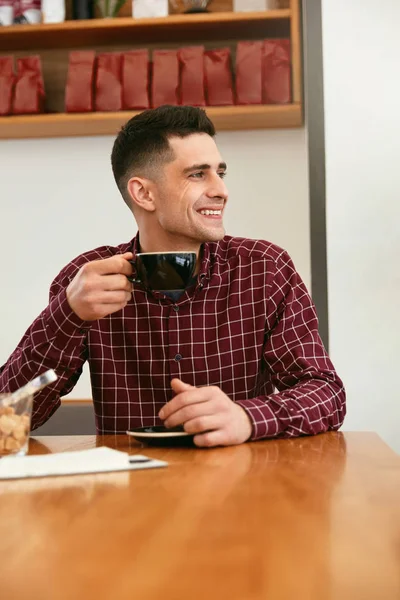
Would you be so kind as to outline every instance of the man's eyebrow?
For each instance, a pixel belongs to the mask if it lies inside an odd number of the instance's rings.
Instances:
[[[195,164],[189,167],[185,168],[183,172],[186,174],[191,172],[194,171],[198,171],[207,170],[211,169],[211,165],[210,165],[206,163],[202,164]],[[221,162],[218,166],[218,170],[222,170],[226,171],[227,169],[227,165],[225,162]]]

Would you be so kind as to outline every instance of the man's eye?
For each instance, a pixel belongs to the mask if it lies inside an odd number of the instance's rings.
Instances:
[[[204,173],[202,172],[196,172],[198,173],[193,173],[189,176],[192,178],[199,179],[203,177]]]
[[[225,178],[227,174],[226,171],[225,171],[218,173],[218,174],[221,179],[224,179]]]

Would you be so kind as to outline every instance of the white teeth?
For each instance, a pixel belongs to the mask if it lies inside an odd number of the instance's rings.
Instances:
[[[203,215],[209,216],[210,215],[220,215],[222,214],[222,210],[203,210],[199,212]]]

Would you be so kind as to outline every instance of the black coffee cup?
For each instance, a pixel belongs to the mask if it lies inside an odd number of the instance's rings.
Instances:
[[[134,261],[130,261],[136,271],[136,277],[128,279],[134,283],[141,283],[145,288],[157,291],[166,291],[170,292],[186,290],[193,276],[197,260],[196,253],[192,252],[165,252],[163,253],[138,253]]]

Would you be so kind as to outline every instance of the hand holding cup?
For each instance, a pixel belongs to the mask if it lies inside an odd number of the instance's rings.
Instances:
[[[129,261],[133,258],[133,254],[129,252],[124,254],[111,257],[106,259],[91,261],[82,266],[67,288],[66,292],[69,305],[76,315],[83,320],[90,321],[97,320],[124,308],[131,298],[133,286],[128,279],[132,274],[132,267]]]

